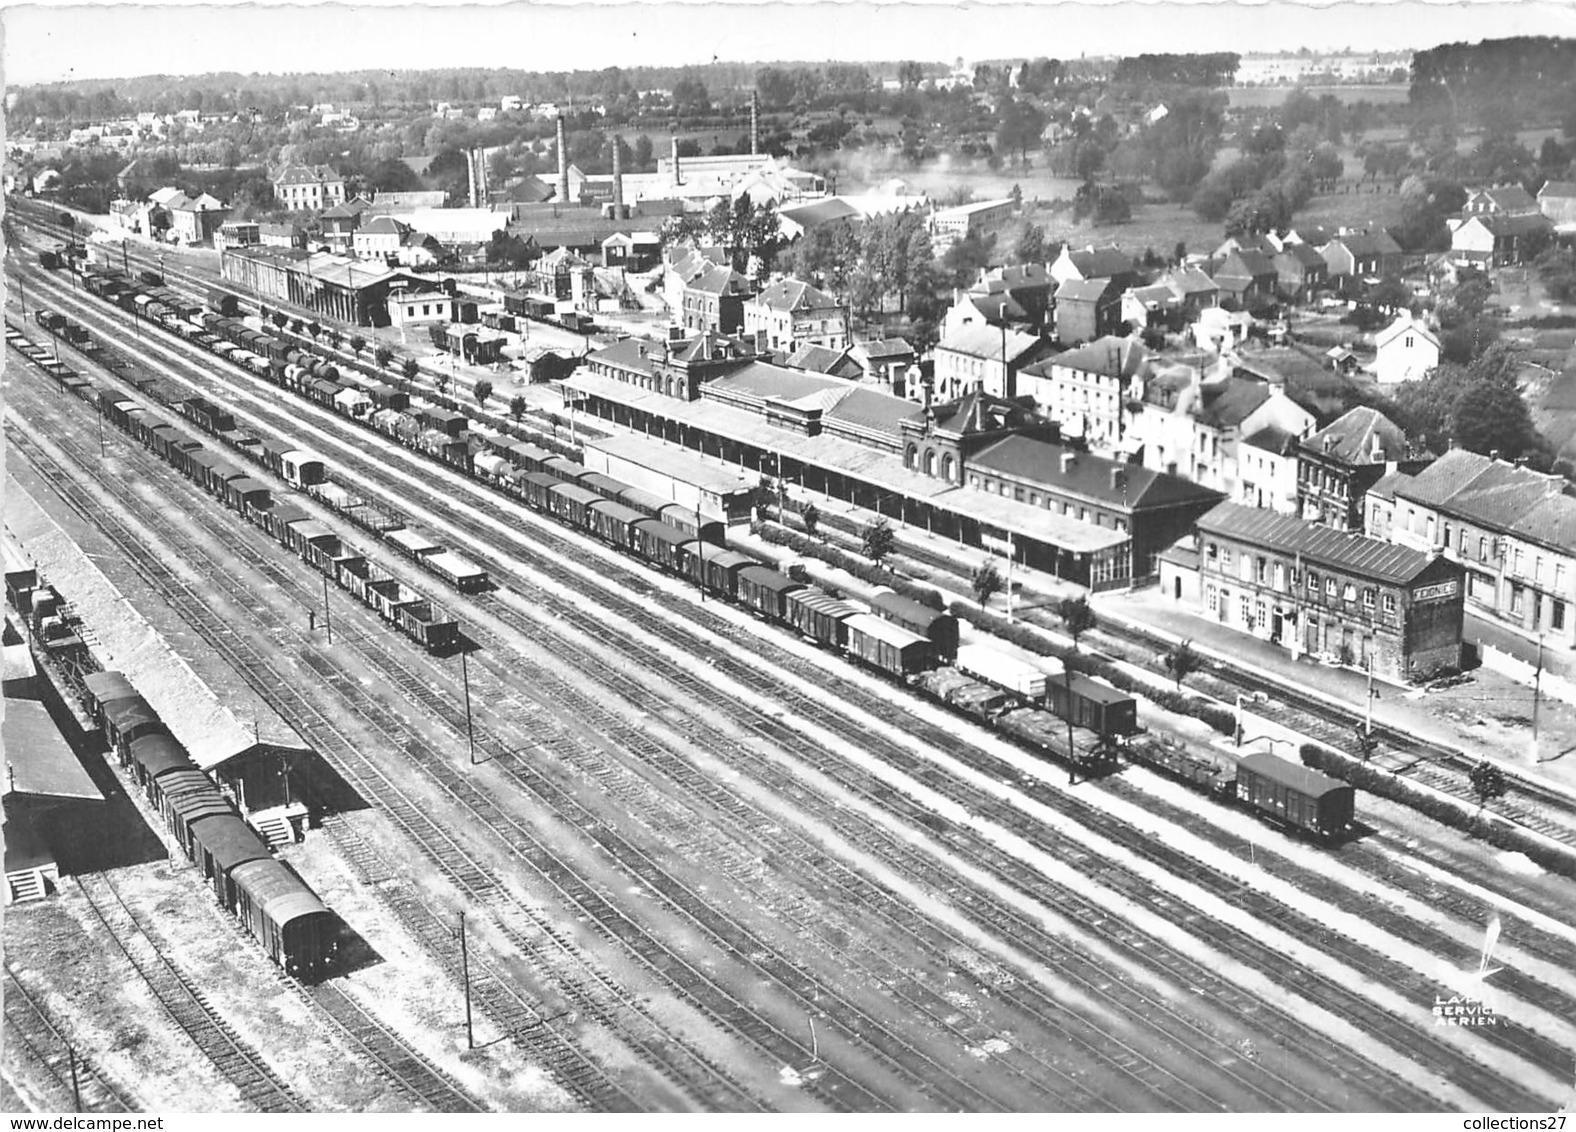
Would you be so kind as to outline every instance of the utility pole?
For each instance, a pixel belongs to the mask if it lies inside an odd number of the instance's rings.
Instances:
[[[474,1049],[471,991],[468,969],[468,954],[465,924],[465,914],[462,909],[459,916],[459,936],[462,959],[462,975],[464,987],[467,1037],[467,1049]]]
[[[68,1060],[74,1104],[74,1111],[78,1113],[82,1112],[79,1080],[77,1070],[77,1060],[75,1056],[74,1047],[67,1043]]]
[[[1373,702],[1376,697],[1374,684],[1373,655],[1370,649],[1367,668],[1367,684],[1365,722],[1365,733],[1371,739],[1373,728]]]
[[[332,633],[330,615],[328,583],[328,579],[325,574],[323,580],[324,597],[323,601],[324,605],[324,615],[327,644],[332,645]]]
[[[1538,724],[1540,699],[1541,675],[1543,664],[1543,646],[1544,636],[1541,632],[1538,637],[1538,646],[1537,663],[1534,680],[1534,697],[1531,721],[1532,739],[1533,761],[1537,761]]]
[[[1006,585],[1006,599],[1007,619],[1010,625],[1013,621],[1013,579],[1015,559],[1015,547],[1012,532],[1009,531],[1008,536],[1007,570]]]
[[[462,646],[460,652],[462,672],[462,683],[466,715],[466,723],[470,764],[475,766],[475,753],[474,734],[468,683],[467,650]]]

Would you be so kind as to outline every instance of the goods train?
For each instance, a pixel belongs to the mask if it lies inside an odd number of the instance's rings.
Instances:
[[[275,963],[288,974],[307,981],[319,980],[335,970],[340,938],[336,919],[308,885],[274,856],[207,774],[202,772],[154,711],[120,672],[95,671],[82,681],[84,705],[127,771],[141,787],[149,805],[163,815],[167,827],[210,884],[220,905],[237,917]]]
[[[294,505],[275,499],[272,490],[151,411],[147,405],[108,385],[96,386],[64,367],[47,361],[42,352],[8,327],[7,338],[65,387],[95,406],[102,417],[139,441],[181,473],[231,507],[431,652],[448,652],[460,643],[460,626],[425,597],[367,561],[333,531]],[[258,461],[270,460],[267,448],[255,438],[232,430],[227,439],[234,449]],[[275,470],[284,475],[286,456],[298,457],[297,476],[312,462],[300,453],[281,453]],[[204,401],[205,411],[212,415],[215,407]]]
[[[971,652],[972,675],[959,669],[957,618],[890,592],[876,592],[866,608],[838,600],[743,555],[722,549],[722,525],[637,489],[588,471],[573,460],[506,437],[474,438],[435,409],[414,415],[391,409],[407,424],[353,413],[342,399],[316,393],[300,377],[308,357],[269,366],[266,373],[279,383],[497,487],[535,509],[804,636],[903,682],[1046,756],[1084,768],[1110,764],[1121,750],[1225,798],[1235,798],[1278,823],[1332,837],[1351,824],[1354,793],[1331,778],[1303,779],[1304,767],[1270,755],[1257,756],[1257,768],[1221,779],[1218,771],[1203,772],[1196,757],[1166,749],[1140,733],[1134,698],[1097,679],[1070,672],[1040,681],[1002,676],[1014,669],[1005,657],[991,662],[978,647]],[[1065,720],[1095,736],[1095,745],[1066,751]],[[233,312],[233,295],[215,299]]]

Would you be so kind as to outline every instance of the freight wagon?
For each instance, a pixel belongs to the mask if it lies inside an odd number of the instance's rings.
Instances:
[[[1239,800],[1278,823],[1328,839],[1338,837],[1352,826],[1355,808],[1355,791],[1353,787],[1313,769],[1269,754],[1250,754],[1239,759],[1236,774],[1236,790]]]

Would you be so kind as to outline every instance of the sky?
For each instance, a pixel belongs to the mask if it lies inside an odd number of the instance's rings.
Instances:
[[[1217,50],[1253,51],[1307,48],[1401,49],[1519,34],[1576,36],[1576,8],[1566,0],[1386,0],[1313,4],[1284,2],[1071,3],[1058,0],[1005,0],[964,5],[934,1],[689,3],[682,0],[628,0],[606,3],[535,2],[507,4],[177,4],[18,4],[0,0],[1,63],[7,85],[226,70],[267,73],[474,66],[550,71],[638,65],[788,60],[939,61]]]

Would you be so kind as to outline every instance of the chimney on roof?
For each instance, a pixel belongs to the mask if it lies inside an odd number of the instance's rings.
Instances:
[[[1499,462],[1501,457],[1501,450],[1497,448],[1490,450],[1489,457],[1493,462]]]
[[[678,138],[674,137],[671,143],[672,182],[676,186],[682,184],[682,180]]]
[[[1378,463],[1382,461],[1384,454],[1384,447],[1382,439],[1376,431],[1371,437],[1371,443],[1370,462]]]
[[[556,125],[556,140],[558,160],[558,199],[560,204],[567,204],[569,196],[569,184],[565,121],[562,114],[558,114]]]
[[[1323,453],[1329,453],[1332,449],[1335,442],[1333,437],[1326,436],[1323,440]]]
[[[612,201],[613,219],[621,221],[627,218],[624,199],[621,153],[622,143],[621,137],[615,135],[612,141]]]
[[[1069,451],[1065,451],[1060,454],[1060,470],[1062,475],[1067,475],[1076,462],[1076,457],[1075,453]]]
[[[759,108],[758,93],[752,91],[750,109],[750,154],[759,155]]]
[[[1110,478],[1112,490],[1125,490],[1126,484],[1126,470],[1119,466],[1110,468]]]

